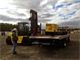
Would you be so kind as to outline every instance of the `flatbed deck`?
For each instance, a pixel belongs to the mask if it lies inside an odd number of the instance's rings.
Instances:
[[[44,36],[36,35],[38,36],[31,36],[28,38],[33,39],[59,39],[60,40],[65,38],[69,36],[69,34],[65,35],[58,35],[52,36],[48,35]]]

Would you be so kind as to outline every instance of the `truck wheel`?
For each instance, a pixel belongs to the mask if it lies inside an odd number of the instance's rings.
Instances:
[[[32,40],[30,39],[28,39],[28,46],[31,46],[32,44]]]
[[[70,37],[68,37],[68,42],[70,42]]]
[[[31,45],[31,41],[27,38],[23,38],[22,44],[25,46],[30,46]]]
[[[38,46],[39,48],[41,44],[42,46],[42,42],[39,42]]]
[[[12,44],[11,39],[9,36],[7,39],[6,37],[6,42],[9,46],[10,45]]]
[[[26,46],[28,45],[28,40],[23,38],[22,43],[25,47]]]
[[[67,45],[66,40],[63,40],[61,46],[62,44],[62,46],[64,49]]]

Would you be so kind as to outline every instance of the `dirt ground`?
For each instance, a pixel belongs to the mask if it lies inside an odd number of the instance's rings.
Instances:
[[[42,46],[38,47],[38,45],[25,46],[18,44],[16,48],[17,54],[15,55],[12,54],[12,51],[13,45],[7,45],[6,42],[6,37],[8,36],[0,36],[0,60],[27,60],[25,59],[32,60],[36,60],[34,59],[40,60],[45,59],[46,60],[50,60],[48,59],[53,60],[55,60],[53,59],[58,60],[56,59],[63,60],[61,59],[65,60],[63,59],[70,60],[68,59],[73,60],[73,59],[76,60],[74,59],[79,60],[80,58],[80,37],[79,33],[71,33],[70,36],[71,39],[70,42],[68,42],[66,47],[64,48],[62,48],[54,46],[50,46],[46,45],[47,46]]]

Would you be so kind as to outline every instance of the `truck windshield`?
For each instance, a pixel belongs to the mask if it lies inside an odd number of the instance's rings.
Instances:
[[[28,23],[19,23],[18,28],[18,33],[19,31],[18,35],[23,36],[21,35],[25,36],[23,35],[28,35],[30,31],[30,28]]]
[[[29,32],[30,31],[29,24],[24,24],[24,30],[25,32]]]
[[[63,29],[58,29],[58,32],[67,32]]]
[[[24,31],[23,28],[23,24],[19,24],[19,29],[20,31]]]

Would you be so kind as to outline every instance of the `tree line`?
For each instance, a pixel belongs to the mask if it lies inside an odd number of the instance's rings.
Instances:
[[[80,30],[80,28],[71,28],[67,29],[67,31],[69,31]]]
[[[6,23],[0,23],[0,31],[11,31],[12,29],[17,27],[17,25],[14,25]]]
[[[17,28],[17,25],[14,25],[6,23],[0,23],[0,31],[10,31],[14,28]],[[69,31],[80,30],[80,28],[68,28],[70,29],[66,29]],[[45,29],[41,29],[44,30],[45,32]]]

